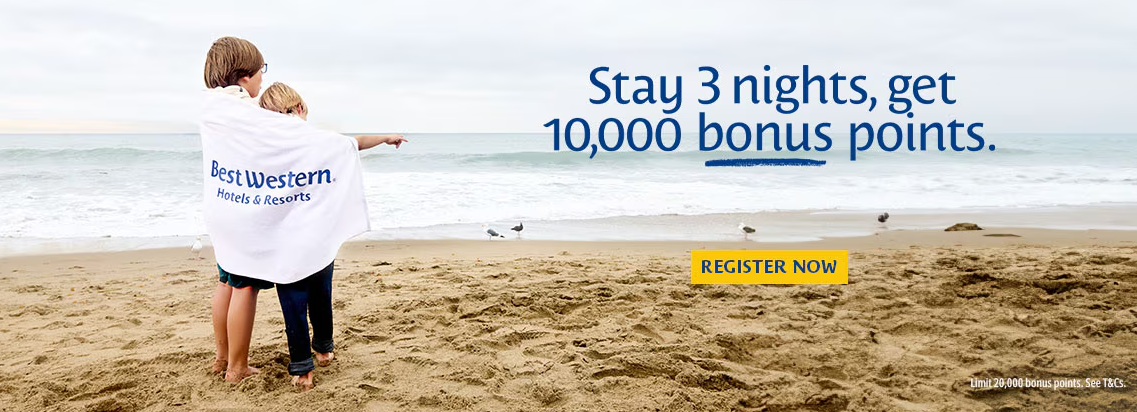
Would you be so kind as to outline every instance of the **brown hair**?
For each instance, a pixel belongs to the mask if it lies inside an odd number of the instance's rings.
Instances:
[[[305,105],[303,100],[296,90],[282,83],[276,82],[271,85],[261,93],[259,103],[261,108],[285,114],[299,114],[300,107]]]
[[[221,37],[214,42],[207,55],[204,70],[204,77],[205,83],[208,88],[222,87],[236,85],[241,78],[254,76],[264,65],[264,58],[255,45],[246,40],[234,37]]]

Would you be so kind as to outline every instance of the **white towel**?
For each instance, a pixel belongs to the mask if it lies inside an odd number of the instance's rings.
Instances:
[[[204,218],[218,264],[229,273],[284,284],[300,280],[322,269],[332,262],[343,242],[370,229],[363,187],[361,163],[355,138],[315,128],[303,120],[257,107],[242,88],[230,86],[207,91],[200,126],[204,171]]]

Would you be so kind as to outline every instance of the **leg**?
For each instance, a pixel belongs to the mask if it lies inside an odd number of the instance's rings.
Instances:
[[[229,351],[228,355],[228,369],[226,373],[226,380],[234,383],[259,372],[257,369],[248,366],[248,355],[251,339],[252,330],[255,317],[256,303],[258,291],[255,287],[233,288],[232,297],[229,305],[228,322]]]
[[[317,363],[321,366],[328,366],[334,357],[333,322],[332,293],[333,263],[305,280],[309,283],[309,316],[311,321],[313,334],[312,341],[312,348],[316,353]]]
[[[227,320],[229,305],[232,293],[232,288],[224,282],[219,282],[215,290],[212,302],[212,318],[216,344],[216,356],[212,368],[213,372],[223,372],[227,369],[228,361],[228,343]]]
[[[288,368],[289,374],[299,377],[307,376],[307,383],[300,386],[310,387],[311,378],[310,373],[315,367],[309,345],[309,340],[307,314],[309,296],[308,283],[306,279],[290,284],[277,284],[278,296],[285,321],[287,339],[289,348],[290,362]]]

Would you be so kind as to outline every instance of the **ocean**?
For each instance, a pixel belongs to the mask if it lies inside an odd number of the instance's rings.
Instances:
[[[484,239],[480,224],[486,223],[502,232],[521,221],[527,225],[522,238],[584,240],[735,239],[737,220],[770,212],[875,214],[886,210],[893,216],[947,212],[1053,211],[1074,208],[1137,204],[1137,135],[1012,134],[984,136],[997,150],[974,152],[861,152],[854,163],[849,160],[847,139],[835,135],[833,150],[821,153],[697,151],[697,136],[684,135],[683,144],[676,152],[600,152],[591,160],[586,152],[554,151],[550,134],[408,134],[409,142],[399,149],[384,145],[362,153],[373,230],[364,239]],[[98,135],[0,135],[0,254],[26,253],[35,245],[68,248],[81,244],[115,248],[178,245],[203,233],[200,141],[196,134]],[[705,160],[741,157],[806,157],[829,162],[821,167],[705,167]],[[1017,223],[1039,227],[1137,229],[1137,217],[1113,216],[1107,219],[1082,218]],[[760,241],[863,234],[860,227],[811,227],[804,236],[791,227],[759,232]]]

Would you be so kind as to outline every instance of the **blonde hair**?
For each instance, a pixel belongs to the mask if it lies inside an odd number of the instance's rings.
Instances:
[[[259,105],[265,109],[285,114],[299,114],[302,106],[305,106],[304,110],[306,111],[306,106],[303,100],[297,91],[291,87],[282,83],[276,82],[271,85],[261,93]]]
[[[256,47],[249,41],[234,37],[222,37],[215,41],[207,54],[204,70],[204,80],[207,87],[212,88],[236,85],[241,78],[253,76],[263,68],[264,62],[263,56]]]

